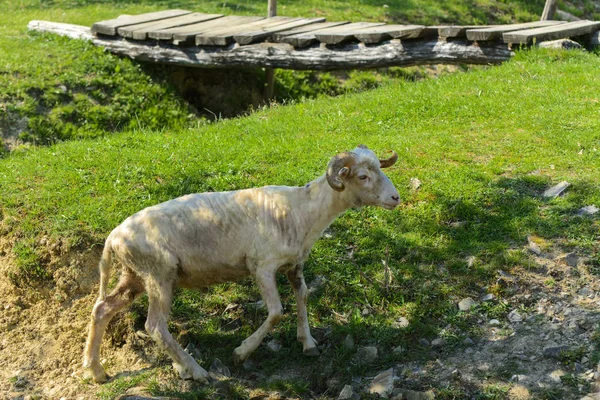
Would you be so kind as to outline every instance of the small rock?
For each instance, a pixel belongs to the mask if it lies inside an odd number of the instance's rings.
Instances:
[[[370,313],[369,309],[365,307],[362,311],[361,314],[363,316],[368,316]]]
[[[417,178],[414,178],[414,177],[410,179],[410,185],[412,189],[416,191],[417,190],[419,189],[421,185],[421,181]]]
[[[347,350],[353,350],[355,347],[355,342],[352,336],[353,335],[347,334],[342,343],[343,348]]]
[[[388,398],[391,394],[393,390],[394,377],[394,373],[393,368],[391,368],[377,375],[373,380],[367,391],[371,394],[377,394],[383,398]]]
[[[340,400],[359,400],[360,396],[353,391],[352,386],[348,385],[345,385],[339,395],[337,399]]]
[[[146,332],[139,330],[135,332],[135,334],[136,336],[141,339],[146,340],[150,339],[150,337]]]
[[[508,393],[508,397],[512,400],[528,400],[532,398],[530,393],[527,387],[523,385],[518,384],[514,384],[510,389]]]
[[[209,369],[209,375],[212,379],[216,380],[220,380],[222,379],[231,377],[231,373],[228,367],[224,365],[220,359],[215,358]]]
[[[489,321],[489,325],[494,326],[498,326],[500,325],[500,321],[497,319],[492,319]]]
[[[582,49],[582,46],[578,43],[572,40],[568,39],[559,39],[557,40],[540,42],[538,45],[540,48],[559,49]]]
[[[587,287],[582,287],[578,292],[579,295],[585,297],[594,297],[593,294],[593,292]]]
[[[463,340],[463,344],[466,346],[472,346],[476,343],[469,337],[467,337]]]
[[[280,351],[282,347],[282,346],[277,340],[273,339],[267,343],[267,346],[271,351],[276,352]]]
[[[560,369],[558,369],[549,374],[550,381],[551,380],[556,383],[561,383],[561,377],[567,374],[566,373],[566,372]]]
[[[372,362],[377,358],[378,354],[378,352],[377,347],[373,346],[365,346],[367,347],[363,347],[359,348],[355,356],[357,360],[360,364],[368,364]]]
[[[399,328],[404,328],[408,327],[410,323],[408,319],[404,317],[400,317],[396,322],[396,326]]]
[[[523,317],[516,309],[514,309],[508,314],[508,318],[511,323],[513,323],[522,322],[524,318]]]
[[[401,388],[394,390],[394,396],[393,400],[431,400],[435,399],[435,395],[433,391],[422,392],[406,389]]]
[[[564,352],[569,350],[569,346],[563,345],[551,345],[553,346],[544,347],[543,350],[543,355],[547,357],[553,358],[557,358]]]
[[[489,293],[485,295],[481,298],[482,303],[483,302],[488,302],[494,300],[496,298],[494,294],[490,293]]]
[[[474,266],[476,259],[476,257],[471,255],[466,258],[467,267],[470,268],[472,268]]]
[[[514,277],[513,275],[502,270],[498,270],[498,274],[499,274],[501,278],[510,280],[514,279]]]
[[[548,198],[555,198],[562,194],[570,185],[567,181],[563,181],[558,184],[548,189],[543,193],[543,197]]]
[[[435,348],[444,346],[446,344],[446,340],[443,338],[437,338],[433,340],[432,339],[431,346]]]
[[[422,345],[423,346],[430,346],[430,342],[426,339],[424,338],[420,338],[422,339],[419,339],[418,343]]]
[[[202,357],[202,355],[198,348],[191,342],[189,342],[185,348],[184,351],[194,358],[195,359],[201,359]]]
[[[459,309],[462,311],[467,311],[474,307],[478,303],[471,298],[463,298],[458,304]]]
[[[456,228],[456,229],[464,227],[466,225],[466,221],[453,221],[455,222],[451,222],[450,225],[452,228]]]
[[[570,253],[565,256],[565,260],[568,265],[575,268],[578,266],[580,259],[580,257],[575,253]]]
[[[600,209],[593,205],[589,205],[591,206],[586,206],[581,208],[578,210],[576,215],[583,217],[586,216],[591,216],[597,213]]]
[[[527,249],[532,253],[538,256],[541,255],[542,252],[538,244],[529,236],[527,238],[528,242]]]
[[[242,365],[243,368],[248,371],[253,370],[255,366],[253,361],[249,358],[247,359],[246,359]]]
[[[406,348],[401,345],[398,346],[397,346],[393,349],[393,353],[396,355],[399,355],[405,352],[406,352]]]

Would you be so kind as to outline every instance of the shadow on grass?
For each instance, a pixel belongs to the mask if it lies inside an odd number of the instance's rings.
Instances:
[[[345,380],[415,360],[432,360],[440,355],[418,342],[423,338],[432,339],[442,334],[449,340],[446,351],[462,347],[463,339],[479,335],[479,316],[457,310],[457,301],[465,297],[478,298],[492,290],[500,298],[511,296],[518,289],[509,285],[498,286],[498,270],[509,270],[514,267],[528,268],[530,255],[525,249],[528,234],[539,237],[545,242],[549,253],[575,247],[597,258],[598,219],[575,216],[579,208],[597,200],[597,188],[592,182],[575,182],[564,197],[546,201],[540,194],[552,184],[547,177],[530,175],[512,178],[504,177],[484,183],[479,191],[455,196],[440,192],[432,193],[428,202],[418,202],[414,193],[401,210],[390,214],[371,209],[353,211],[333,224],[329,235],[318,242],[304,270],[311,293],[308,306],[313,335],[320,344],[322,354],[317,360],[303,357],[301,345],[296,341],[295,301],[286,279],[279,276],[278,283],[285,311],[284,319],[265,343],[274,338],[284,347],[273,353],[263,344],[251,357],[252,367],[235,369],[234,375],[244,380],[248,388],[267,390],[273,386],[289,384],[293,391],[301,391],[296,382],[308,383],[303,390],[315,393],[326,393],[330,379]],[[253,282],[246,280],[210,288],[204,293],[181,289],[174,302],[171,328],[183,346],[191,342],[201,349],[203,366],[207,368],[215,357],[231,365],[231,353],[242,341],[260,326],[266,317],[266,310],[255,305],[260,298]],[[381,355],[373,364],[363,365],[355,357],[355,351],[343,346],[346,335],[351,335],[357,346],[378,346]],[[165,195],[178,195],[203,186],[203,177],[188,180],[184,188],[177,185],[162,188]],[[499,308],[487,311],[495,318],[505,318],[509,308]],[[233,319],[240,322],[232,331],[222,330]],[[409,326],[401,328],[397,322],[401,316],[409,319]],[[389,277],[385,276],[382,260],[389,266]],[[399,346],[409,350],[398,354],[392,350]]]

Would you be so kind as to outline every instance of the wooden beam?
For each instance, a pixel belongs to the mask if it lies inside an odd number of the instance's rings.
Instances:
[[[408,41],[392,40],[373,46],[367,46],[355,43],[340,46],[334,49],[324,46],[314,45],[305,49],[297,50],[289,44],[277,43],[262,43],[245,46],[233,45],[224,48],[214,47],[199,48],[191,47],[178,47],[171,44],[152,41],[138,41],[134,42],[119,38],[103,37],[95,37],[88,27],[43,21],[31,21],[28,26],[30,30],[52,33],[79,39],[90,40],[93,44],[104,47],[110,52],[135,59],[139,61],[204,68],[255,67],[265,67],[304,70],[334,70],[372,68],[429,64],[496,64],[510,59],[514,53],[505,44],[493,42],[484,42],[474,45],[465,39],[458,39],[450,42],[436,39],[412,40]]]
[[[300,27],[309,26],[313,24],[325,21],[325,18],[314,18],[312,19],[302,19],[290,21],[290,22],[269,27],[261,28],[244,32],[233,36],[234,40],[241,45],[245,45],[266,39],[275,33],[278,32]]]
[[[600,30],[600,22],[592,21],[582,21],[584,20],[546,27],[509,32],[503,34],[503,41],[506,43],[510,43],[529,44],[535,39],[538,43],[543,41],[574,37],[592,33],[596,31]]]
[[[557,9],[558,5],[558,0],[546,0],[545,6],[540,20],[543,21],[551,20],[553,19]]]
[[[175,17],[191,13],[191,11],[174,9],[176,10],[168,10],[137,15],[127,16],[123,16],[115,19],[102,21],[93,24],[91,31],[95,34],[113,35],[117,35],[117,29],[121,27],[137,24],[154,21]]]
[[[143,40],[147,39],[150,32],[190,25],[217,19],[224,16],[221,14],[214,14],[192,13],[176,17],[155,21],[121,27],[117,29],[119,35],[123,37],[138,40]]]
[[[470,29],[483,28],[487,28],[490,26],[477,26],[473,25],[461,26],[452,25],[450,26],[442,26],[438,28],[438,32],[439,36],[447,38],[453,38],[466,37],[466,32]]]
[[[561,24],[565,22],[562,21],[535,21],[537,22],[503,25],[486,28],[469,29],[466,33],[467,39],[475,41],[480,41],[495,40],[502,37],[503,33],[527,29]]]

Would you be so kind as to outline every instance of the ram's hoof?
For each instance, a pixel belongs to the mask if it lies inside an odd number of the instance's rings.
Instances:
[[[320,352],[317,347],[313,347],[305,349],[304,348],[303,353],[304,355],[312,357],[321,355],[320,354]]]

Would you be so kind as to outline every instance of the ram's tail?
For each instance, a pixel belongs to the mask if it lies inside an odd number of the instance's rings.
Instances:
[[[104,300],[106,296],[106,291],[108,286],[110,275],[112,263],[112,243],[110,238],[106,240],[102,255],[99,264],[100,277],[100,281],[99,300]]]

